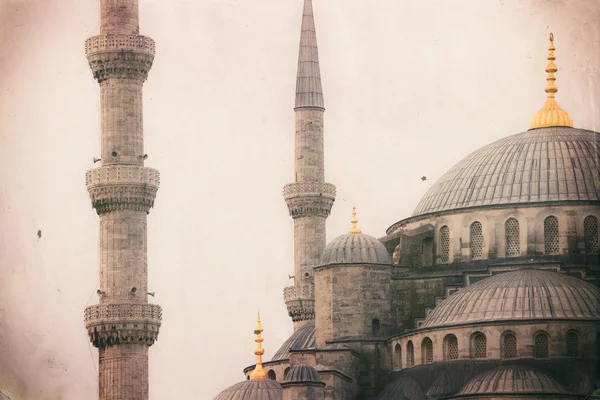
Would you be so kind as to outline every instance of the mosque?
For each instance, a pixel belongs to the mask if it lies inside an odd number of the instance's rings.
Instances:
[[[335,200],[335,186],[324,181],[323,115],[325,110],[321,85],[312,0],[305,0],[300,43],[295,110],[295,181],[284,188],[284,197],[294,222],[294,285],[284,289],[284,300],[296,330],[268,362],[261,359],[264,353],[260,317],[255,331],[257,364],[244,369],[245,380],[219,393],[214,400],[301,400],[548,399],[600,398],[600,267],[599,244],[600,192],[600,133],[574,128],[570,115],[557,104],[554,36],[550,34],[545,105],[534,115],[528,130],[505,137],[474,152],[456,164],[433,185],[416,206],[413,215],[392,224],[380,239],[361,233],[354,209],[351,230],[326,244],[325,223]]]

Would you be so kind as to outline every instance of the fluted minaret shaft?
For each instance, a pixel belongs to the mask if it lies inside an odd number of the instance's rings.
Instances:
[[[138,0],[101,0],[101,18],[100,35],[86,40],[86,54],[93,73],[100,85],[101,107],[101,167],[89,170],[87,174],[87,187],[94,207],[100,217],[100,304],[86,308],[85,320],[90,339],[99,351],[99,400],[148,400],[148,348],[156,340],[161,322],[160,306],[148,304],[147,269],[147,215],[154,202],[159,183],[159,171],[144,166],[142,88],[154,58],[154,40],[139,35]]]
[[[320,73],[312,0],[305,0],[303,13],[298,64],[295,110],[295,183],[284,186],[284,195],[290,214],[294,220],[294,286],[284,289],[284,298],[289,312],[296,330],[309,320],[314,319],[314,284],[313,269],[318,263],[326,243],[326,222],[335,198],[335,186],[324,182],[324,105]]]

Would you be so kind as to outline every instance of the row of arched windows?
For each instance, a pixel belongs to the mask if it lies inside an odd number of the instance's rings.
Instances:
[[[505,252],[507,257],[518,256],[521,254],[520,242],[520,227],[517,219],[511,217],[505,221],[504,227],[505,237]],[[544,254],[560,254],[559,237],[559,224],[557,216],[548,216],[544,221]],[[598,254],[599,248],[599,231],[598,218],[591,215],[584,218],[584,236],[585,250],[586,254]],[[469,228],[469,235],[471,258],[483,258],[484,238],[482,224],[478,221],[474,221]],[[448,225],[443,225],[439,231],[439,254],[441,262],[448,262],[450,253],[450,233]]]
[[[517,337],[513,331],[506,331],[501,336],[501,355],[502,359],[513,359],[519,357],[517,342]],[[476,332],[470,336],[470,358],[487,358],[487,338],[482,332]],[[549,335],[545,332],[537,332],[533,338],[533,357],[539,359],[544,359],[549,357]],[[459,358],[458,343],[457,337],[453,334],[449,334],[445,336],[443,346],[443,361],[457,360]],[[566,337],[566,348],[568,357],[579,357],[579,336],[577,332],[573,331],[568,331]],[[425,337],[421,343],[421,360],[422,364],[428,364],[433,362],[433,342],[429,337]],[[414,366],[414,346],[412,340],[409,340],[406,345],[405,365],[408,369]],[[403,368],[402,346],[396,343],[394,351],[394,365],[397,370]]]

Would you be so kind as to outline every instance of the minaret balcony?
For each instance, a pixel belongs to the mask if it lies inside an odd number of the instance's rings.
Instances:
[[[283,194],[290,214],[294,219],[305,217],[318,217],[327,218],[335,201],[336,189],[334,185],[327,183],[292,183],[284,186]]]
[[[157,340],[162,317],[162,310],[160,306],[151,304],[99,304],[90,306],[85,309],[85,325],[91,342],[97,347],[103,347],[123,343],[129,343],[144,344],[150,346]]]
[[[158,170],[146,167],[130,165],[112,165],[89,170],[86,175],[86,182],[93,208],[95,208],[99,215],[108,212],[125,209],[148,212],[153,206],[160,181],[160,175]]]
[[[314,319],[314,289],[312,285],[308,285],[304,287],[299,287],[293,286],[284,288],[284,300],[288,310],[288,313],[294,322],[309,320]]]
[[[155,44],[153,39],[141,35],[119,34],[105,34],[89,38],[86,42],[86,56],[95,78],[101,83],[109,78],[132,79],[141,82],[145,81],[154,59],[155,51]]]

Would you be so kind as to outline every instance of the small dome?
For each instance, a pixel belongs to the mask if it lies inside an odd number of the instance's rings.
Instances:
[[[316,345],[315,340],[315,320],[310,320],[293,333],[288,340],[286,340],[272,358],[271,361],[276,361],[288,359],[290,350],[303,349],[315,348]]]
[[[236,384],[226,389],[216,396],[213,400],[282,400],[283,396],[282,386],[277,382],[273,380],[248,380]]]
[[[376,398],[378,400],[426,400],[427,398],[418,383],[413,379],[409,377],[402,377],[388,384]]]
[[[382,242],[371,236],[361,233],[349,233],[336,238],[327,245],[322,255],[320,265],[361,263],[376,264],[391,264],[391,260],[390,256]]]
[[[525,269],[506,273],[490,277],[466,287],[448,297],[427,316],[421,327],[425,328],[510,320],[544,320],[548,319],[579,320],[600,320],[600,289],[582,280],[562,274],[543,270]]]
[[[306,365],[297,365],[290,369],[286,377],[285,382],[322,382],[318,372],[314,367]]]
[[[519,365],[508,365],[499,367],[488,371],[477,376],[469,381],[455,396],[461,396],[489,394],[514,394],[518,393],[529,394],[559,394],[563,395],[568,393],[562,386],[551,377],[542,372]]]

